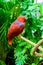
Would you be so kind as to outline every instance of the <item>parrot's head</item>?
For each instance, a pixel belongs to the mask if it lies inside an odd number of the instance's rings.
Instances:
[[[25,23],[26,19],[26,17],[24,16],[20,16],[16,19],[19,21]]]

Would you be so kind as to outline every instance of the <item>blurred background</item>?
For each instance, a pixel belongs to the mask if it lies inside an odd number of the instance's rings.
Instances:
[[[41,39],[43,38],[43,0],[0,0],[0,65],[43,65],[43,58],[41,57],[39,57],[33,56],[31,51],[33,47],[32,45],[24,41],[17,37],[16,36],[13,40],[13,43],[11,47],[8,43],[7,34],[9,26],[13,23],[12,22],[16,20],[16,19],[19,15],[23,15],[26,16],[27,21],[26,19],[26,25],[24,30],[21,35],[35,43],[36,43]],[[43,52],[42,52],[38,50],[36,51],[42,54],[43,54]],[[43,48],[43,45],[41,45],[42,46]]]

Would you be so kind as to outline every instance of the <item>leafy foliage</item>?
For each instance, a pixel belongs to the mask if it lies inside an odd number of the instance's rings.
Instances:
[[[11,48],[14,48],[14,52],[15,64],[18,65],[37,65],[39,62],[40,61],[43,59],[40,60],[40,58],[32,56],[31,53],[32,45],[28,44],[28,43],[22,40],[17,37],[16,36],[13,40],[13,45],[11,46],[8,45],[7,38],[7,32],[9,27],[14,20],[20,15],[22,15],[26,16],[27,20],[26,21],[26,26],[22,34],[23,36],[27,38],[33,42],[35,42],[35,43],[41,39],[43,34],[43,4],[38,5],[40,4],[36,4],[32,3],[35,1],[33,0],[30,1],[26,0],[18,0],[20,1],[16,0],[8,0],[10,1],[4,0],[0,0],[0,51],[2,51],[0,54],[0,58],[1,60],[5,60],[5,58],[7,54]]]
[[[0,60],[0,65],[6,65],[4,62]]]

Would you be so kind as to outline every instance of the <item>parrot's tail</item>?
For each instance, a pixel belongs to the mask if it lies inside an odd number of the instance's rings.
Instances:
[[[8,40],[8,44],[11,45],[12,45],[12,40]]]

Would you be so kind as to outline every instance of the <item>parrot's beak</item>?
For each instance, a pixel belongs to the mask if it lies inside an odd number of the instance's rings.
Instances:
[[[25,16],[25,20],[27,20],[27,16]]]
[[[25,20],[27,20],[26,16],[24,16],[25,18]]]

